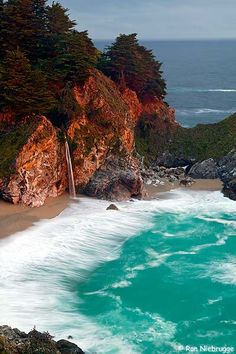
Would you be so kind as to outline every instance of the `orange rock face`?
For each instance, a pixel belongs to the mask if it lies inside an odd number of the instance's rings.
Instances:
[[[47,197],[55,197],[63,193],[67,185],[67,179],[65,159],[65,152],[63,147],[59,142],[57,138],[57,131],[45,117],[37,117],[39,120],[37,127],[26,143],[19,152],[15,164],[15,171],[13,175],[6,179],[3,179],[1,185],[1,193],[3,198],[15,204],[22,203],[29,206],[36,207],[43,205]]]
[[[104,163],[107,158],[111,155],[123,154],[124,155],[132,155],[135,147],[134,136],[134,128],[141,110],[141,106],[134,92],[127,90],[123,96],[113,82],[102,74],[95,70],[82,88],[75,88],[75,96],[81,108],[81,115],[71,122],[68,129],[68,134],[75,143],[76,147],[73,153],[75,182],[78,188],[84,188],[93,175]]]
[[[151,102],[144,104],[143,105],[142,114],[147,116],[145,117],[151,116],[155,118],[152,121],[153,126],[157,131],[161,131],[164,132],[167,130],[175,130],[179,125],[176,121],[175,114],[175,110],[172,108],[167,106],[162,100],[156,99]]]
[[[83,87],[74,87],[74,93],[80,108],[80,113],[68,124],[67,131],[71,149],[74,174],[77,191],[87,191],[89,195],[111,199],[117,199],[121,200],[133,196],[142,196],[143,186],[139,170],[139,161],[135,156],[135,136],[134,131],[140,116],[144,114],[151,115],[155,114],[155,125],[164,130],[169,126],[177,127],[174,111],[161,101],[157,100],[151,103],[141,104],[133,90],[126,89],[121,93],[114,83],[97,70],[93,70]],[[37,117],[39,124],[20,151],[15,162],[15,171],[11,176],[0,181],[0,194],[5,199],[15,203],[21,202],[27,205],[34,206],[41,206],[47,197],[61,195],[68,187],[68,183],[64,144],[58,137],[58,130],[44,117]],[[110,178],[115,183],[109,183]]]

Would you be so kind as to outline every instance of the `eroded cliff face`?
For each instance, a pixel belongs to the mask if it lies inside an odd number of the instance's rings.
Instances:
[[[109,174],[110,169],[105,167],[108,160],[119,160],[120,164],[116,162],[117,186],[121,185],[120,199],[127,198],[129,193],[125,193],[123,183],[119,178],[119,174],[123,174],[124,166],[128,169],[134,171],[135,179],[140,179],[138,168],[133,167],[138,165],[138,161],[134,156],[135,143],[134,138],[134,128],[137,122],[141,109],[140,104],[135,93],[129,90],[125,90],[123,97],[113,82],[98,71],[94,71],[88,80],[82,88],[75,88],[75,96],[81,108],[81,115],[77,117],[69,124],[68,130],[68,134],[74,143],[73,158],[75,182],[78,189],[84,191],[90,195],[113,199],[112,190],[110,196],[102,191],[102,185],[97,186],[96,192],[87,186],[92,180],[95,173],[101,169]],[[139,186],[132,186],[138,196],[141,192]]]
[[[143,183],[140,173],[140,160],[136,157],[135,144],[135,128],[142,116],[151,117],[162,132],[171,126],[176,127],[174,112],[163,102],[158,100],[143,104],[138,99],[136,94],[127,88],[121,93],[112,81],[97,70],[93,70],[83,87],[74,87],[74,94],[80,108],[79,113],[68,123],[67,130],[71,150],[75,181],[77,191],[96,197],[113,200],[121,200],[133,197],[140,197],[144,194]],[[59,130],[52,125],[46,117],[33,117],[39,121],[27,140],[19,150],[15,159],[13,171],[8,176],[0,177],[0,193],[3,198],[13,203],[21,202],[27,205],[34,206],[41,206],[47,197],[60,195],[68,188],[67,171],[63,138],[59,140]]]
[[[36,122],[34,130],[25,143],[17,153],[16,157],[12,163],[12,171],[6,171],[5,175],[0,180],[0,195],[6,200],[16,204],[20,202],[28,206],[37,207],[43,205],[47,197],[55,197],[63,193],[67,185],[67,177],[65,159],[65,153],[63,145],[57,140],[57,131],[45,117],[41,116],[34,117]],[[21,124],[27,124],[27,121]]]

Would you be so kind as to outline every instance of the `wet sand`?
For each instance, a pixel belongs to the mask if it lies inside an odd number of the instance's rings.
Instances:
[[[19,231],[22,231],[31,226],[42,219],[50,219],[55,217],[61,213],[65,209],[69,202],[69,195],[65,194],[61,196],[56,198],[49,198],[43,206],[38,208],[31,208],[21,205],[13,205],[4,201],[0,200],[0,239],[5,237],[13,234]]]
[[[217,179],[199,179],[194,181],[194,183],[190,186],[185,187],[181,186],[180,186],[178,182],[172,183],[171,183],[167,181],[162,185],[163,184],[153,185],[154,184],[149,185],[145,185],[145,188],[147,192],[147,194],[145,198],[147,200],[159,197],[163,198],[165,196],[164,192],[168,192],[174,189],[181,188],[193,190],[218,191],[222,190],[222,184],[221,180]],[[170,197],[169,194],[165,194],[167,198]]]
[[[0,200],[0,239],[24,230],[42,219],[50,219],[55,217],[61,213],[67,206],[69,202],[69,194],[65,194],[56,198],[49,198],[46,202],[44,206],[37,208],[31,208],[21,205],[14,205]],[[155,198],[169,198],[171,197],[169,193],[163,193],[178,188],[185,188],[195,190],[203,190],[214,191],[222,189],[222,182],[218,179],[214,180],[196,180],[192,186],[188,187],[181,187],[178,182],[172,183],[165,181],[165,185],[158,184],[157,186],[153,185],[144,185],[147,192],[145,199],[148,200]]]

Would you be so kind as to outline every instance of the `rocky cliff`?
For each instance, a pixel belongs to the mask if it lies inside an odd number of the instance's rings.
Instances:
[[[6,326],[0,326],[0,353],[5,354],[40,354],[38,353],[47,354],[83,354],[84,352],[75,344],[65,340],[54,341],[52,336],[47,332],[41,333],[34,329],[28,333],[23,332],[16,328],[12,329],[11,327],[4,325]]]
[[[63,193],[67,185],[67,178],[64,147],[57,139],[58,130],[43,116],[34,116],[26,119],[18,125],[13,127],[10,132],[2,133],[1,139],[0,156],[0,194],[2,198],[15,204],[20,203],[30,206],[38,206],[42,205],[47,197],[55,197]]]
[[[146,103],[141,103],[133,91],[126,89],[121,92],[112,81],[97,70],[93,70],[83,86],[74,87],[74,94],[79,108],[79,113],[67,123],[66,132],[62,132],[57,128],[45,117],[39,116],[28,117],[7,131],[3,129],[0,133],[1,144],[0,151],[0,193],[1,197],[13,203],[21,203],[31,206],[41,206],[47,197],[60,195],[67,189],[68,185],[64,146],[64,135],[66,134],[70,144],[76,188],[78,192],[83,192],[91,196],[113,200],[120,200],[132,197],[142,197],[144,190],[139,168],[140,162],[136,155],[135,142],[135,130],[141,120],[148,120],[155,124],[156,131],[164,136],[169,129],[174,129],[177,125],[174,114],[174,110],[170,108],[162,101],[156,100]]]

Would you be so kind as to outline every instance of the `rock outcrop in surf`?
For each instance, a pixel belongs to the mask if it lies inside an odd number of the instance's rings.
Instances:
[[[47,354],[83,354],[84,352],[77,345],[66,340],[55,341],[51,335],[47,332],[42,333],[34,329],[28,333],[23,332],[16,328],[12,329],[11,327],[5,325],[0,327],[0,353],[7,354],[36,354],[40,353]]]

